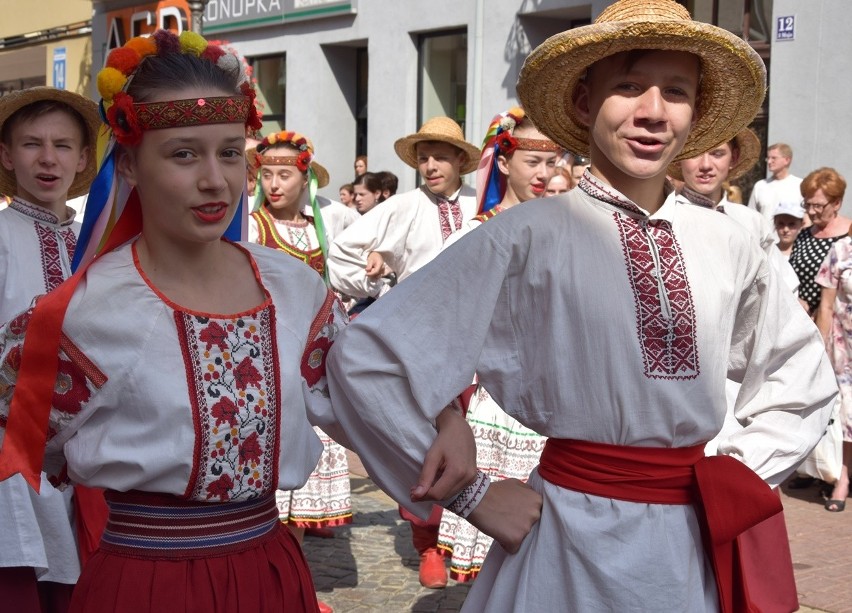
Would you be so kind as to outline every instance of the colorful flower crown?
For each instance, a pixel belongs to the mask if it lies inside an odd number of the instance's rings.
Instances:
[[[247,130],[258,130],[263,125],[255,103],[256,94],[249,77],[237,56],[217,45],[210,44],[201,36],[193,32],[185,31],[178,36],[167,30],[158,30],[149,37],[140,36],[130,39],[123,47],[115,49],[109,54],[105,67],[97,74],[97,86],[102,97],[101,110],[104,120],[108,124],[119,143],[132,146],[139,143],[145,130],[179,126],[244,121]],[[164,56],[172,53],[192,54],[211,62],[226,72],[236,72],[240,74],[239,84],[242,96],[204,98],[187,100],[150,103],[135,103],[125,90],[141,63],[149,56]]]
[[[307,172],[313,159],[313,147],[309,140],[301,134],[291,131],[281,131],[266,136],[256,147],[258,154],[257,165],[294,165],[303,173]],[[299,150],[299,154],[295,156],[264,156],[263,154],[267,149],[282,145],[289,145]]]

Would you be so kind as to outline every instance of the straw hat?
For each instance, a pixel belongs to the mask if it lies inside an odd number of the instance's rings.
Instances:
[[[739,157],[737,163],[730,169],[727,180],[733,181],[741,177],[751,170],[760,158],[761,150],[762,149],[760,141],[756,134],[749,128],[743,128],[734,138],[739,151]],[[668,169],[668,175],[680,181],[684,181],[680,162],[673,162]],[[724,143],[719,143],[707,150],[709,151],[714,149]]]
[[[441,116],[431,118],[424,123],[417,133],[398,139],[394,144],[395,152],[405,163],[414,168],[418,168],[416,149],[416,143],[427,141],[436,141],[448,143],[464,151],[467,155],[467,163],[459,169],[462,175],[475,171],[478,167],[480,155],[480,149],[474,145],[466,141],[460,126],[456,121],[448,117]]]
[[[78,172],[68,191],[69,199],[87,194],[97,171],[97,135],[102,122],[95,102],[76,93],[50,87],[39,86],[16,91],[0,97],[0,125],[4,124],[9,117],[22,108],[30,104],[45,100],[64,103],[79,113],[88,127],[89,154],[87,164],[83,171]],[[14,172],[0,166],[0,193],[11,196],[17,192],[17,182]]]
[[[721,142],[726,142],[751,122],[763,103],[766,87],[766,71],[762,60],[749,44],[726,30],[692,20],[687,9],[672,0],[619,0],[603,11],[593,23],[558,34],[548,39],[530,54],[521,71],[517,86],[518,95],[527,113],[543,133],[570,151],[585,155],[589,154],[589,130],[574,113],[573,94],[589,66],[602,59],[620,52],[647,49],[682,51],[697,55],[701,62],[701,78],[696,111],[697,120],[682,151],[677,160],[693,157]]]

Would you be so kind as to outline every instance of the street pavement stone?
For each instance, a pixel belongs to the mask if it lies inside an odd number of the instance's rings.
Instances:
[[[431,590],[421,587],[418,580],[418,557],[412,545],[409,524],[400,519],[396,505],[370,481],[357,458],[350,454],[350,463],[354,520],[351,525],[334,529],[335,538],[326,539],[306,537],[304,547],[320,599],[333,607],[336,613],[403,613],[447,613],[459,611],[469,589],[469,584],[459,584],[450,580],[445,590]],[[844,513],[830,513],[824,510],[818,486],[803,490],[791,490],[781,487],[801,608],[799,613],[852,613],[852,505]]]
[[[319,599],[333,607],[336,613],[355,613],[438,612],[445,613],[459,611],[469,587],[449,581],[448,587],[441,590],[432,590],[421,587],[418,578],[418,556],[412,545],[410,525],[400,518],[396,504],[373,485],[368,478],[353,474],[351,480],[354,517],[352,524],[334,529],[335,537],[329,539],[306,537],[304,548],[313,576]]]

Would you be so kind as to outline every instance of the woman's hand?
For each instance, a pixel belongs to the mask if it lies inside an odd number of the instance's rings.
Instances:
[[[479,505],[468,515],[467,520],[482,532],[492,537],[509,553],[516,553],[524,539],[541,516],[542,496],[526,484],[516,479],[507,479],[502,481],[492,482]]]
[[[382,276],[385,266],[383,258],[381,254],[377,252],[371,252],[368,256],[365,271],[367,276],[371,278],[377,278]]]
[[[438,435],[426,455],[418,483],[411,491],[412,502],[445,500],[472,483],[476,475],[476,447],[472,431],[467,421],[455,408],[447,407],[439,415],[436,421]]]

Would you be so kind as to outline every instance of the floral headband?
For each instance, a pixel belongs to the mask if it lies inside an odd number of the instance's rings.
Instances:
[[[483,147],[495,145],[500,154],[507,156],[518,150],[546,152],[561,152],[561,147],[549,139],[514,138],[513,133],[518,124],[522,122],[525,116],[524,111],[516,107],[507,112],[500,120],[495,134],[493,136],[490,129]]]
[[[306,173],[310,167],[314,153],[311,145],[307,138],[293,131],[283,131],[267,135],[257,146],[257,165],[289,165],[296,166],[301,172]],[[299,150],[299,154],[295,156],[264,156],[263,152],[270,148],[283,145],[289,145]]]
[[[506,178],[498,169],[498,155],[508,156],[517,150],[552,152],[558,152],[562,150],[555,142],[545,139],[517,138],[513,136],[514,129],[525,120],[525,111],[517,106],[505,112],[496,115],[490,124],[483,143],[481,155],[476,177],[476,183],[478,203],[478,213],[482,214],[490,210],[500,203],[506,191]]]
[[[102,114],[119,144],[131,146],[138,144],[145,130],[207,124],[244,122],[248,130],[258,130],[262,124],[255,103],[256,93],[237,55],[217,45],[210,44],[198,34],[186,30],[178,36],[167,30],[159,30],[149,37],[133,37],[123,47],[115,49],[109,54],[105,68],[100,71],[97,77],[98,90],[102,97],[101,106]],[[211,62],[227,73],[239,71],[241,96],[213,97],[160,102],[138,103],[125,91],[142,62],[150,55],[164,56],[173,53],[192,54]]]

